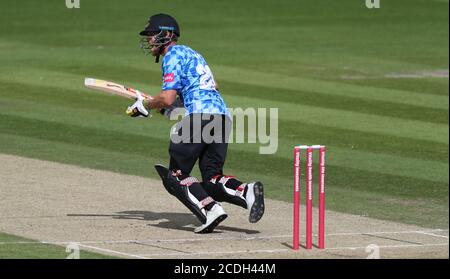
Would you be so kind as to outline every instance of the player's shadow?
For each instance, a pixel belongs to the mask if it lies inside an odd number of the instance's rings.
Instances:
[[[122,211],[112,214],[67,214],[67,216],[74,217],[110,217],[116,219],[130,219],[156,222],[158,223],[147,224],[150,226],[168,229],[190,231],[194,232],[194,228],[202,224],[199,221],[194,215],[187,213],[160,212],[144,211]],[[259,231],[219,225],[213,233],[218,233],[221,231],[229,231],[250,234],[254,234],[259,233]]]

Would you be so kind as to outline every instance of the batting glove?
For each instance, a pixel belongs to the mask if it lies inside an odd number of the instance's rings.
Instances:
[[[150,113],[149,112],[145,107],[143,102],[145,99],[140,93],[139,91],[136,92],[137,98],[136,96],[136,101],[133,105],[128,107],[126,111],[126,114],[132,117],[148,117]]]

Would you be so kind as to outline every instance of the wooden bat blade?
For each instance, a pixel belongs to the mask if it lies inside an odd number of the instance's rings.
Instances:
[[[133,89],[120,84],[108,81],[92,78],[85,78],[85,82],[84,83],[85,87],[96,90],[108,93],[119,96],[125,97],[131,99],[136,99],[136,93],[138,90]],[[144,98],[152,99],[152,97],[143,93],[139,91]]]

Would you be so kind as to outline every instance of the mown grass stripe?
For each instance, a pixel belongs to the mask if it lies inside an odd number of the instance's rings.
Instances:
[[[13,95],[5,94],[2,101],[4,108],[3,112],[9,112],[13,114],[19,114],[39,116],[47,119],[51,117],[55,121],[70,123],[81,123],[91,127],[96,126],[100,128],[107,128],[113,130],[119,130],[128,129],[132,126],[133,133],[144,134],[148,133],[148,128],[168,128],[175,123],[171,122],[161,125],[162,119],[158,116],[150,121],[132,121],[120,113],[125,106],[126,101],[118,97],[110,97],[95,93],[79,94],[75,91],[65,90],[63,94],[68,94],[63,97],[52,98],[52,95],[59,94],[58,90],[45,87],[42,90],[42,95],[47,94],[48,98],[42,99],[40,95],[36,95],[22,88],[24,91],[20,93],[27,97],[29,101],[40,100],[40,106],[36,106],[30,102],[25,104],[15,100]],[[358,142],[352,142],[362,136],[368,141],[366,142],[359,140],[359,144],[370,142],[377,143],[377,139],[381,142],[384,138],[384,133],[369,132],[356,130],[351,127],[343,127],[346,125],[341,125],[341,127],[332,127],[325,121],[322,123],[304,121],[305,119],[286,120],[281,117],[280,122],[281,129],[278,135],[282,138],[301,134],[300,128],[303,126],[313,132],[316,130],[329,135],[324,135],[327,142],[332,142],[336,140],[326,131],[328,130],[342,133],[346,137],[340,142],[351,144],[358,144]],[[438,143],[432,138],[424,137],[423,141],[411,137],[405,138],[403,133],[394,133],[394,136],[389,136],[392,140],[388,144],[392,143],[397,148],[399,148],[399,142],[405,143],[403,148],[415,142],[424,143],[426,147],[430,147],[430,144],[434,142],[438,146],[445,147],[449,142]],[[74,101],[71,107],[58,106],[70,100]],[[17,106],[27,110],[20,113],[16,110]],[[280,110],[280,114],[285,115],[286,111]],[[290,123],[285,130],[284,123]],[[366,144],[366,148],[370,149],[373,148]],[[76,119],[71,115],[78,115]],[[79,121],[84,118],[86,121]],[[303,134],[307,136],[310,134]]]
[[[274,95],[281,89],[287,90],[292,93],[292,99],[296,98],[295,91],[302,91],[318,93],[330,96],[337,96],[377,101],[403,105],[407,105],[435,109],[448,109],[448,103],[449,99],[448,95],[435,95],[397,89],[392,89],[365,85],[352,84],[345,81],[341,82],[307,78],[284,75],[276,73],[266,73],[254,70],[240,68],[236,68],[223,65],[212,65],[213,71],[219,82],[224,81],[244,85],[257,86],[275,90]],[[121,65],[122,62],[116,61],[110,66],[119,68],[125,67],[134,71],[139,72],[143,71],[150,72],[158,77],[160,69],[143,65],[130,65],[129,63]]]
[[[85,142],[81,142],[78,144],[70,143],[55,139],[49,140],[44,137],[37,137],[23,136],[12,134],[0,133],[0,147],[1,153],[28,157],[38,159],[64,163],[75,165],[88,168],[106,170],[114,172],[140,176],[157,178],[157,175],[154,171],[153,166],[155,162],[168,163],[163,159],[161,159],[161,153],[152,153],[156,156],[154,158],[150,152],[145,153],[136,151],[128,153],[115,149],[110,146],[94,145],[90,145]],[[119,143],[123,146],[123,142]]]
[[[262,86],[275,89],[280,89],[301,90],[344,97],[361,98],[368,100],[380,101],[424,107],[442,109],[448,109],[448,104],[449,100],[448,96],[428,95],[407,91],[387,89],[365,86],[352,85],[338,82],[331,82],[278,74],[272,74],[218,65],[214,65],[213,70],[220,79],[232,82],[244,84]]]
[[[167,152],[159,148],[164,145],[168,145],[168,138],[152,137],[151,132],[146,136],[132,135],[133,141],[145,143],[137,146],[128,145],[130,135],[124,131],[111,131],[94,128],[82,127],[71,124],[45,121],[34,118],[30,119],[18,116],[1,115],[0,132],[8,134],[12,134],[47,140],[57,141],[92,147],[133,154],[140,154],[151,151],[156,156],[166,156]],[[448,182],[448,163],[444,163],[420,159],[408,158],[387,154],[375,153],[336,147],[328,145],[328,164],[332,166],[340,166],[365,171],[370,171],[384,174],[402,176],[421,179],[434,182]],[[284,164],[289,166],[290,155],[292,148],[296,143],[283,141],[278,152],[278,157],[285,159]],[[242,156],[252,157],[255,153],[239,148]],[[108,138],[108,144],[105,143],[105,138]]]
[[[80,94],[76,91],[68,90],[63,91],[64,98],[52,98],[59,93],[58,89],[43,87],[39,95],[34,94],[31,86],[22,86],[17,93],[26,98],[30,102],[23,104],[14,100],[9,100],[12,96],[6,93],[2,99],[3,111],[38,119],[49,120],[56,122],[114,131],[126,131],[131,134],[147,136],[151,134],[153,138],[166,139],[167,133],[150,133],[149,130],[167,131],[175,122],[170,122],[158,115],[149,120],[140,120],[130,119],[121,114],[121,106],[125,107],[125,102],[122,98],[104,96],[100,94]],[[387,153],[405,157],[438,161],[447,161],[448,155],[448,145],[444,143],[436,143],[432,141],[382,135],[373,133],[355,131],[351,129],[332,128],[326,126],[291,120],[280,120],[279,135],[281,140],[293,138],[293,145],[302,142],[309,142],[313,143],[319,140],[327,144],[343,148],[354,148],[370,152]],[[29,112],[17,112],[17,107],[24,109]],[[67,102],[72,103],[71,107],[63,107]],[[340,134],[343,138],[336,138],[335,134]],[[40,106],[36,107],[34,101],[39,102]],[[308,131],[307,133],[301,131]]]
[[[87,112],[85,107],[81,104],[82,111],[72,108],[64,110],[70,114],[68,114],[55,107],[42,108],[45,113],[33,114],[32,118],[48,120],[49,115],[51,120],[61,123],[79,125],[89,128],[95,128],[104,130],[119,131],[128,131],[133,134],[147,136],[151,134],[152,138],[166,139],[167,135],[163,133],[149,133],[149,130],[169,130],[172,123],[159,119],[160,121],[138,121],[132,120],[126,117],[117,115],[104,115],[100,113],[91,112]],[[375,140],[375,144],[371,148],[368,144],[365,151],[361,150],[357,151],[373,155],[374,151],[370,149],[377,147],[381,157],[384,152],[386,156],[385,162],[392,160],[389,154],[390,150],[385,150],[383,145],[377,144]],[[412,157],[408,153],[407,147],[414,141],[405,141],[405,144],[400,147],[405,151],[401,153],[396,149],[398,156],[402,157],[403,164]],[[282,136],[278,154],[283,154],[283,146],[292,146],[299,143],[300,139],[290,141],[284,140]],[[303,127],[304,123],[296,123],[291,120],[291,127],[287,127],[286,131],[291,130],[290,133],[298,127]],[[431,165],[436,165],[438,170],[447,165],[440,165],[432,157],[427,160],[436,163]],[[319,130],[315,135],[320,136],[322,132],[328,131],[324,127],[320,126],[315,128]],[[231,149],[244,150],[249,146],[232,145]],[[424,153],[433,155],[434,145],[428,144],[429,150]],[[442,174],[429,179],[433,181],[442,179]],[[424,142],[419,141],[416,145],[420,151],[423,146]],[[346,139],[351,139],[348,134],[348,131],[342,130],[341,133],[346,136]],[[351,150],[351,146],[341,146],[341,150]],[[95,102],[89,102],[92,109],[97,107]],[[24,113],[18,111],[13,108],[14,114],[21,115]],[[367,134],[365,138],[377,137],[373,134]],[[326,141],[327,145],[333,146],[333,142]],[[419,152],[416,159],[422,160]],[[290,154],[291,150],[287,150],[284,154]],[[310,132],[302,134],[309,136]],[[287,133],[281,133],[281,135],[290,135]],[[305,136],[302,136],[302,140],[305,141]],[[383,141],[383,136],[378,139]],[[314,125],[309,126],[309,128],[314,127]],[[435,173],[435,171],[425,173]],[[397,138],[395,142],[401,139]],[[423,175],[423,172],[417,172]],[[315,131],[310,129],[307,131]],[[361,164],[366,168],[365,164]],[[37,109],[32,112],[37,112]],[[417,176],[418,174],[412,174]],[[72,116],[77,115],[77,117]]]
[[[432,159],[414,158],[408,157],[408,153],[402,154],[391,154],[387,151],[381,152],[361,150],[350,147],[338,147],[327,143],[327,163],[332,167],[338,166],[351,168],[358,171],[370,171],[388,175],[393,175],[421,179],[427,181],[449,183],[449,166],[448,162],[436,161]],[[273,161],[274,157],[292,160],[292,154],[293,146],[301,144],[323,144],[323,142],[289,140],[281,139],[278,146],[278,150],[276,155],[270,155]],[[231,150],[239,150],[239,152],[245,152],[245,150],[252,150],[247,146],[235,145],[231,145]],[[258,150],[254,150],[255,155]]]
[[[445,96],[449,96],[449,79],[445,78],[439,79],[441,78],[423,77],[425,78],[407,79],[389,79],[383,78],[361,79],[342,79],[338,82],[362,86],[368,86],[381,88],[388,89],[408,91],[415,92],[423,94],[428,94]]]
[[[437,162],[448,163],[449,147],[447,143],[438,143],[430,141],[391,136],[365,132],[356,131],[349,129],[334,128],[321,125],[315,125],[299,121],[283,120],[279,124],[280,145],[280,149],[293,143],[296,145],[304,143],[306,144],[323,143],[335,147],[359,150],[376,154],[389,154],[407,158],[423,159]]]
[[[419,179],[436,182],[441,182],[448,183],[449,168],[449,164],[428,160],[408,158],[387,154],[369,152],[351,149],[349,148],[341,148],[328,145],[328,149],[327,156],[329,161],[333,167],[340,166],[354,169],[360,171],[369,171],[382,174],[400,176]],[[283,144],[280,146],[293,146],[288,144]]]
[[[359,98],[339,96],[300,90],[276,89],[260,86],[246,85],[230,82],[221,82],[220,84],[225,96],[242,96],[267,100],[271,100],[277,102],[284,102],[292,104],[297,104],[350,111],[368,114],[414,120],[429,122],[433,123],[448,124],[448,108],[444,109],[428,108],[403,104],[394,103],[382,101],[370,100]]]
[[[88,73],[84,75],[78,74],[68,73],[61,71],[52,71],[41,69],[26,68],[28,69],[23,69],[12,72],[9,70],[4,70],[0,69],[0,82],[7,84],[16,83],[19,85],[59,89],[61,90],[58,95],[54,96],[56,98],[61,95],[66,95],[65,90],[76,90],[76,94],[81,98],[88,92],[87,94],[97,94],[110,95],[102,92],[95,92],[84,87],[84,81],[85,77],[90,77],[108,80],[123,84],[134,88],[149,92],[160,92],[160,85],[154,85],[150,86],[147,84],[135,82],[129,83],[122,81],[124,80],[116,79],[112,80],[101,76],[93,76]],[[43,89],[39,92],[44,96],[48,95]],[[36,90],[31,90],[35,93]]]
[[[283,102],[277,102],[269,100],[239,96],[227,96],[225,99],[230,107],[253,107],[257,104],[260,107],[272,107],[279,108],[280,120],[300,120],[312,124],[317,124],[332,127],[354,130],[364,132],[368,132],[416,139],[433,141],[439,143],[448,143],[448,125],[432,123],[422,121],[401,119],[393,117],[381,116],[342,110],[325,108],[296,104],[290,104]],[[60,74],[54,73],[58,76],[70,77],[72,83],[75,79],[75,88],[82,88],[82,83],[78,87],[77,82],[82,77],[76,75]],[[34,84],[29,79],[24,84]],[[67,87],[66,83],[61,82],[60,86]],[[58,87],[58,84],[53,84],[52,87]],[[38,81],[35,85],[42,84],[43,83]]]
[[[158,115],[150,119],[131,119],[121,114],[121,110],[114,108],[123,105],[121,98],[108,97],[108,102],[103,102],[104,96],[93,94],[88,96],[85,102],[75,102],[73,106],[69,108],[60,107],[58,103],[69,101],[56,98],[42,99],[40,106],[36,108],[32,105],[23,105],[13,100],[5,103],[8,99],[3,99],[4,111],[5,115],[13,115],[65,124],[75,125],[87,128],[122,132],[126,131],[127,134],[148,137],[165,140],[168,138],[169,128],[175,124]],[[328,145],[350,150],[354,149],[364,152],[382,154],[389,154],[405,158],[409,158],[439,162],[448,162],[448,145],[421,140],[407,139],[400,137],[389,137],[373,133],[366,133],[345,129],[331,128],[324,126],[295,121],[281,120],[279,130],[279,152],[273,156],[280,156],[281,152],[285,146],[291,146],[301,143],[315,143],[319,141]],[[258,152],[258,146],[242,145],[231,145],[230,149],[243,150],[248,149],[254,152]],[[27,95],[25,87],[23,94],[31,104],[36,96]],[[15,109],[20,106],[30,112],[19,112]],[[51,95],[53,89],[42,90]],[[76,98],[75,94],[65,92],[70,97]],[[161,131],[156,134],[150,131]],[[336,138],[337,133],[343,136]],[[284,154],[291,154],[289,150]]]
[[[240,68],[235,68],[222,65],[214,65],[213,70],[219,81],[221,80],[246,85],[260,86],[276,90],[285,89],[289,92],[294,92],[291,98],[295,98],[295,92],[300,90],[302,91],[320,93],[326,95],[347,97],[400,104],[429,108],[440,109],[449,109],[448,105],[449,99],[448,95],[437,95],[425,94],[409,91],[394,89],[379,88],[365,85],[350,84],[345,82],[337,82],[314,79],[262,72]],[[151,67],[131,66],[128,64],[123,67],[135,68],[136,70],[157,72],[159,69]],[[33,71],[28,67],[26,71]],[[45,75],[45,73],[40,74]]]
[[[279,108],[279,119],[284,120],[302,121],[307,123],[337,128],[348,129],[363,132],[377,133],[381,135],[386,135],[431,141],[439,143],[448,143],[449,137],[448,125],[432,123],[421,121],[400,119],[393,117],[381,116],[342,110],[295,104],[293,105],[281,102],[276,102],[253,98],[233,96],[228,96],[227,100],[230,107],[241,107],[245,104],[256,104],[260,107],[275,108]]]

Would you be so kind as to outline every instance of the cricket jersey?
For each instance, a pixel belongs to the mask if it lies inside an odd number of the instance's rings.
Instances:
[[[226,105],[219,92],[216,88],[216,84],[212,73],[204,58],[198,53],[189,47],[182,45],[171,45],[163,58],[162,67],[162,77],[163,81],[162,90],[175,90],[183,102],[186,109],[186,115],[194,113],[221,114],[229,115]]]

